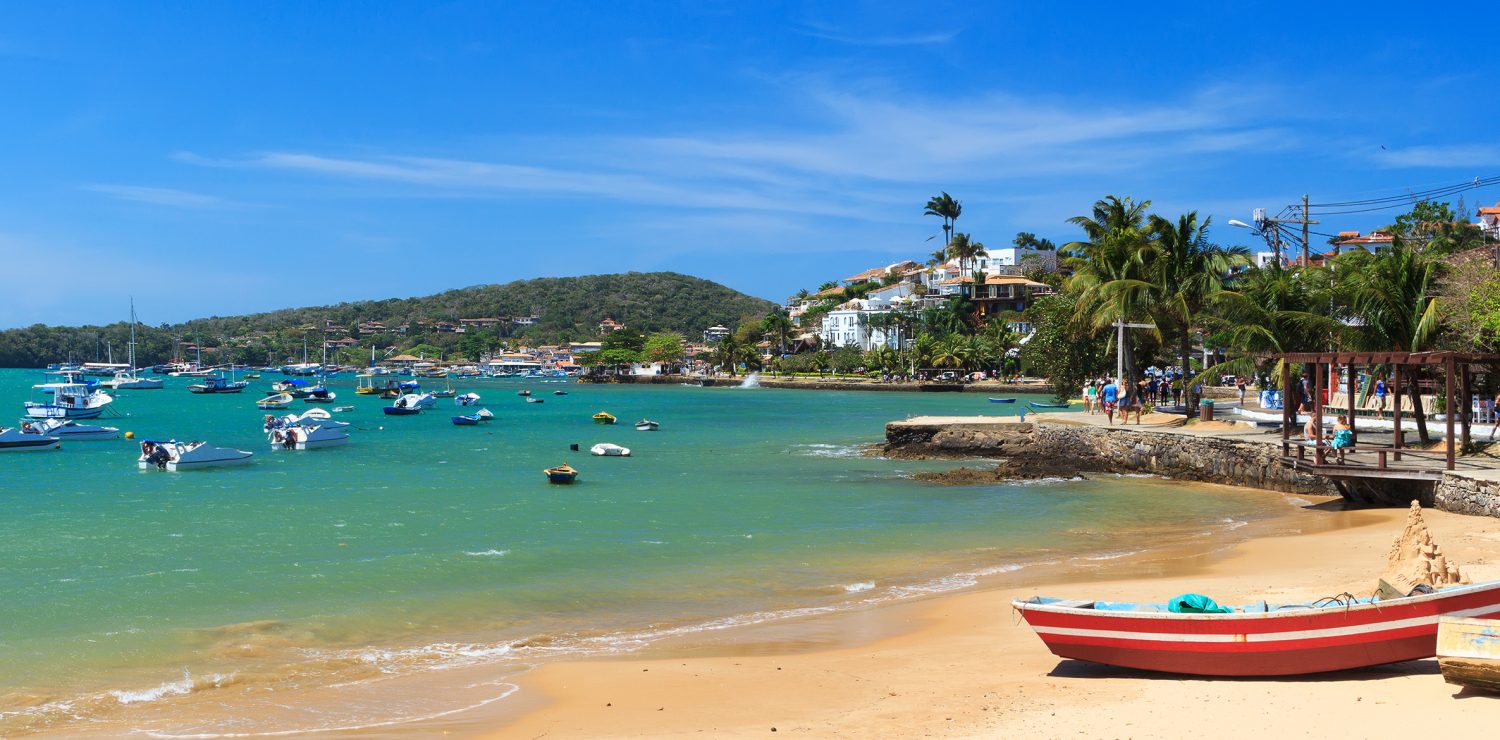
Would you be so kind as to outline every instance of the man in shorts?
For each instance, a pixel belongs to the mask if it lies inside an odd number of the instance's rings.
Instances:
[[[1112,426],[1114,413],[1118,405],[1120,391],[1119,387],[1113,379],[1100,390],[1100,395],[1105,413],[1109,422]]]

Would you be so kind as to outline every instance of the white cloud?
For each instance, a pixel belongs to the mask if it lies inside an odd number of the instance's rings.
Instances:
[[[1411,167],[1420,168],[1471,168],[1500,166],[1500,146],[1484,145],[1432,145],[1383,150],[1374,153],[1376,164],[1392,168]]]
[[[83,185],[83,189],[100,193],[121,200],[132,202],[186,209],[219,209],[240,207],[240,205],[216,196],[169,188],[142,186],[103,184]]]

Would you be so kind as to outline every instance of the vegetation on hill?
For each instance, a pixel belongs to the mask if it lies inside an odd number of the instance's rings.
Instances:
[[[198,319],[179,324],[137,328],[137,365],[162,363],[180,355],[193,360],[193,351],[181,352],[182,346],[202,343],[205,363],[277,363],[302,356],[305,340],[310,360],[319,360],[323,341],[353,338],[358,344],[339,353],[342,363],[367,364],[371,348],[377,348],[377,357],[390,350],[472,358],[503,347],[601,339],[600,323],[606,319],[646,332],[674,331],[690,338],[701,337],[703,330],[716,324],[734,325],[743,315],[764,315],[774,304],[698,278],[671,272],[633,273],[526,280],[458,289],[424,297],[353,302],[321,307],[293,308],[251,315]],[[94,361],[112,348],[115,361],[125,362],[130,331],[128,321],[106,326],[58,327],[39,325],[0,332],[0,367],[34,367],[65,360]],[[439,324],[478,318],[502,319],[494,326],[468,327],[462,333],[447,331]],[[384,329],[359,330],[360,323],[383,323]]]

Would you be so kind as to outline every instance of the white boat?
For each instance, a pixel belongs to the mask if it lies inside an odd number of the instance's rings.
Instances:
[[[289,394],[283,393],[264,397],[256,401],[256,406],[263,410],[273,410],[283,408],[289,405],[293,401],[293,397]]]
[[[47,418],[95,418],[101,414],[105,406],[114,401],[110,395],[84,385],[67,385],[56,387],[52,401],[47,403],[25,402],[26,416],[34,419]]]
[[[113,379],[101,383],[101,385],[115,390],[133,390],[160,389],[164,387],[164,382],[157,378],[142,377],[135,371],[118,373]]]
[[[131,304],[131,333],[129,347],[129,363],[126,369],[115,373],[111,380],[105,381],[102,385],[117,390],[133,390],[160,389],[164,386],[163,381],[157,378],[141,377],[135,364],[136,360],[134,350],[136,343],[135,330],[137,322],[132,299]]]
[[[147,440],[141,443],[142,453],[138,460],[138,467],[142,469],[156,468],[173,472],[194,469],[239,465],[248,463],[253,453],[237,449],[216,447],[200,441],[182,443],[174,440],[166,441]]]
[[[57,376],[56,380],[49,382],[33,385],[32,388],[47,394],[55,394],[57,389],[69,386],[83,386],[93,388],[99,384],[95,381],[88,378],[77,370],[46,371],[45,376]]]
[[[61,441],[59,437],[42,434],[15,427],[0,427],[0,452],[35,451],[59,449]]]
[[[478,417],[482,421],[490,421],[494,419],[494,414],[485,408],[481,408],[472,415]]]
[[[455,396],[454,400],[455,406],[463,407],[479,405],[480,401],[480,396],[476,393],[471,392]]]
[[[332,428],[344,428],[350,426],[349,422],[334,421],[329,412],[321,408],[312,408],[301,414],[290,414],[279,417],[272,415],[266,415],[263,426],[263,430],[268,432],[274,429],[287,428],[294,426],[308,427],[313,426],[326,426]]]
[[[630,449],[610,443],[599,443],[590,448],[591,455],[600,456],[617,456],[624,457],[632,455]]]
[[[131,369],[132,365],[128,364],[107,362],[109,363],[87,362],[82,365],[81,371],[86,375],[107,377],[111,377],[119,373]]]
[[[432,407],[436,403],[436,398],[430,394],[426,393],[410,393],[400,396],[393,405],[398,408],[422,410]]]
[[[635,423],[635,429],[638,431],[656,431],[660,428],[658,422],[646,419],[643,419]]]
[[[120,431],[118,428],[83,424],[67,419],[49,418],[21,424],[23,431],[50,436],[54,436],[66,441],[89,441],[118,439]]]
[[[268,433],[268,439],[273,449],[296,450],[305,450],[346,445],[350,437],[345,428],[349,424],[337,422],[327,425],[315,425],[311,426],[295,425],[284,428],[271,429]]]

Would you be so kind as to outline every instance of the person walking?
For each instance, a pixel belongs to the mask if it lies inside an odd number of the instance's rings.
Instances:
[[[1383,374],[1377,377],[1374,386],[1373,391],[1375,398],[1375,408],[1377,412],[1377,418],[1384,418],[1387,401],[1388,391]]]
[[[1084,388],[1084,400],[1087,413],[1091,415],[1096,413],[1099,396],[1099,389],[1097,380],[1090,380]]]
[[[1112,425],[1114,415],[1119,399],[1120,393],[1120,389],[1112,379],[1101,389],[1100,393],[1103,409],[1108,421],[1108,424]]]

